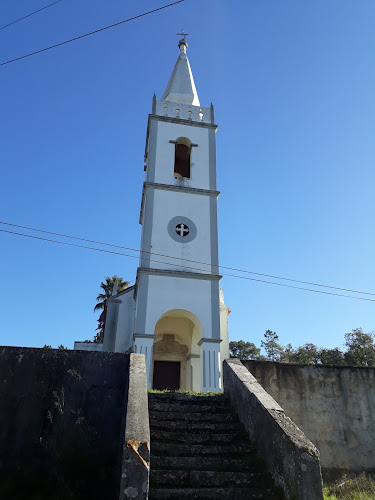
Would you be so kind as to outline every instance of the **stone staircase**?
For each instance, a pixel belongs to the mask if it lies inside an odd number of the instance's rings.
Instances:
[[[171,392],[169,393],[149,393],[149,405],[151,440],[150,499],[251,499],[274,500],[284,498],[274,487],[270,475],[265,472],[265,466],[258,456],[247,435],[224,394],[209,396],[197,396]]]

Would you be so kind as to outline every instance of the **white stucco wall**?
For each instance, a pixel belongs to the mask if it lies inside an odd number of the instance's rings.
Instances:
[[[211,264],[213,255],[216,264],[217,246],[217,224],[216,220],[217,200],[209,196],[156,189],[147,189],[144,207],[144,217],[152,221],[152,226],[145,226],[144,231],[151,232],[144,237],[145,250],[148,246],[154,254],[151,258],[157,261],[148,264],[152,267],[163,269],[190,270],[200,272],[212,272]],[[176,241],[171,237],[168,231],[168,224],[171,219],[178,216],[186,217],[194,223],[197,229],[196,236],[193,240],[187,243]],[[176,260],[158,256],[154,253],[175,257]],[[207,263],[207,265],[188,262],[184,259]],[[142,259],[142,266],[147,266],[146,259]],[[213,271],[217,273],[217,268]]]
[[[117,297],[122,301],[119,305],[119,310],[117,324],[117,331],[115,343],[115,352],[124,352],[131,348],[133,343],[133,336],[135,312],[134,290],[128,291]]]
[[[195,315],[199,320],[202,326],[202,336],[210,338],[219,336],[219,314],[218,283],[210,280],[197,279],[185,277],[145,274],[147,273],[139,273],[138,298],[136,322],[136,333],[142,333],[153,334],[154,332],[156,323],[163,314],[170,310],[177,309],[181,309],[189,311]]]
[[[163,334],[167,333],[171,333],[175,335],[175,340],[180,343],[186,345],[190,352],[192,343],[194,328],[194,324],[189,318],[177,316],[178,312],[176,315],[167,315],[161,318],[157,323],[155,327],[155,333],[156,337],[154,342],[157,342],[163,339],[162,338]]]
[[[174,179],[174,169],[175,145],[169,142],[170,140],[175,141],[180,137],[184,137],[190,140],[193,144],[197,144],[197,147],[192,147],[191,152],[191,177],[188,179],[183,179],[183,184],[190,187],[202,189],[217,189],[210,181],[209,168],[211,156],[214,154],[215,144],[215,138],[210,151],[210,141],[209,139],[210,129],[197,127],[181,124],[158,121],[156,129],[157,138],[155,156],[155,170],[151,168],[147,170],[146,179],[148,181],[164,184],[180,185],[182,179]]]

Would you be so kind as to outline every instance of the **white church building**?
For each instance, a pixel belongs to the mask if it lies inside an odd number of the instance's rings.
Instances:
[[[216,180],[216,125],[214,121],[214,107],[201,107],[186,51],[188,46],[184,37],[179,42],[180,53],[162,98],[153,97],[152,112],[148,118],[145,152],[145,172],[139,221],[142,226],[141,250],[135,285],[113,295],[107,302],[107,313],[103,345],[75,342],[75,349],[91,349],[115,352],[131,351],[144,354],[146,358],[148,388],[158,389],[182,389],[197,391],[221,391],[222,360],[229,357],[228,320],[229,309],[224,303],[223,295],[219,285],[221,277],[218,273],[217,185]]]

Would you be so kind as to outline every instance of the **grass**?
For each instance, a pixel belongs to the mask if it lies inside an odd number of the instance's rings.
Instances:
[[[177,391],[165,389],[166,390],[160,390],[148,389],[149,394],[150,393],[157,394],[171,393],[175,393],[191,395],[196,396],[216,396],[222,394],[221,392],[196,392],[189,390],[177,390]]]
[[[363,473],[359,475],[351,477],[345,475],[340,479],[331,485],[324,486],[323,490],[324,496],[324,500],[375,500],[375,481],[368,475]]]

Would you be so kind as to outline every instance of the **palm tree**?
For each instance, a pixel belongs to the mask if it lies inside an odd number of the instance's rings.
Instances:
[[[123,290],[129,286],[130,282],[125,281],[121,278],[115,275],[111,278],[109,277],[105,277],[105,282],[101,282],[101,285],[100,285],[104,292],[99,294],[96,299],[98,303],[95,305],[94,310],[95,312],[101,310],[105,308],[105,303],[108,298],[112,296],[116,281],[117,281],[117,291],[119,292]]]
[[[115,275],[111,278],[109,277],[105,277],[105,282],[102,282],[100,285],[104,293],[101,293],[96,297],[97,303],[94,308],[94,311],[102,310],[102,311],[98,319],[98,323],[97,332],[95,336],[93,341],[96,343],[102,343],[104,338],[104,333],[106,317],[107,309],[107,299],[113,295],[114,290],[118,292],[122,291],[130,285],[130,282],[125,281]]]

